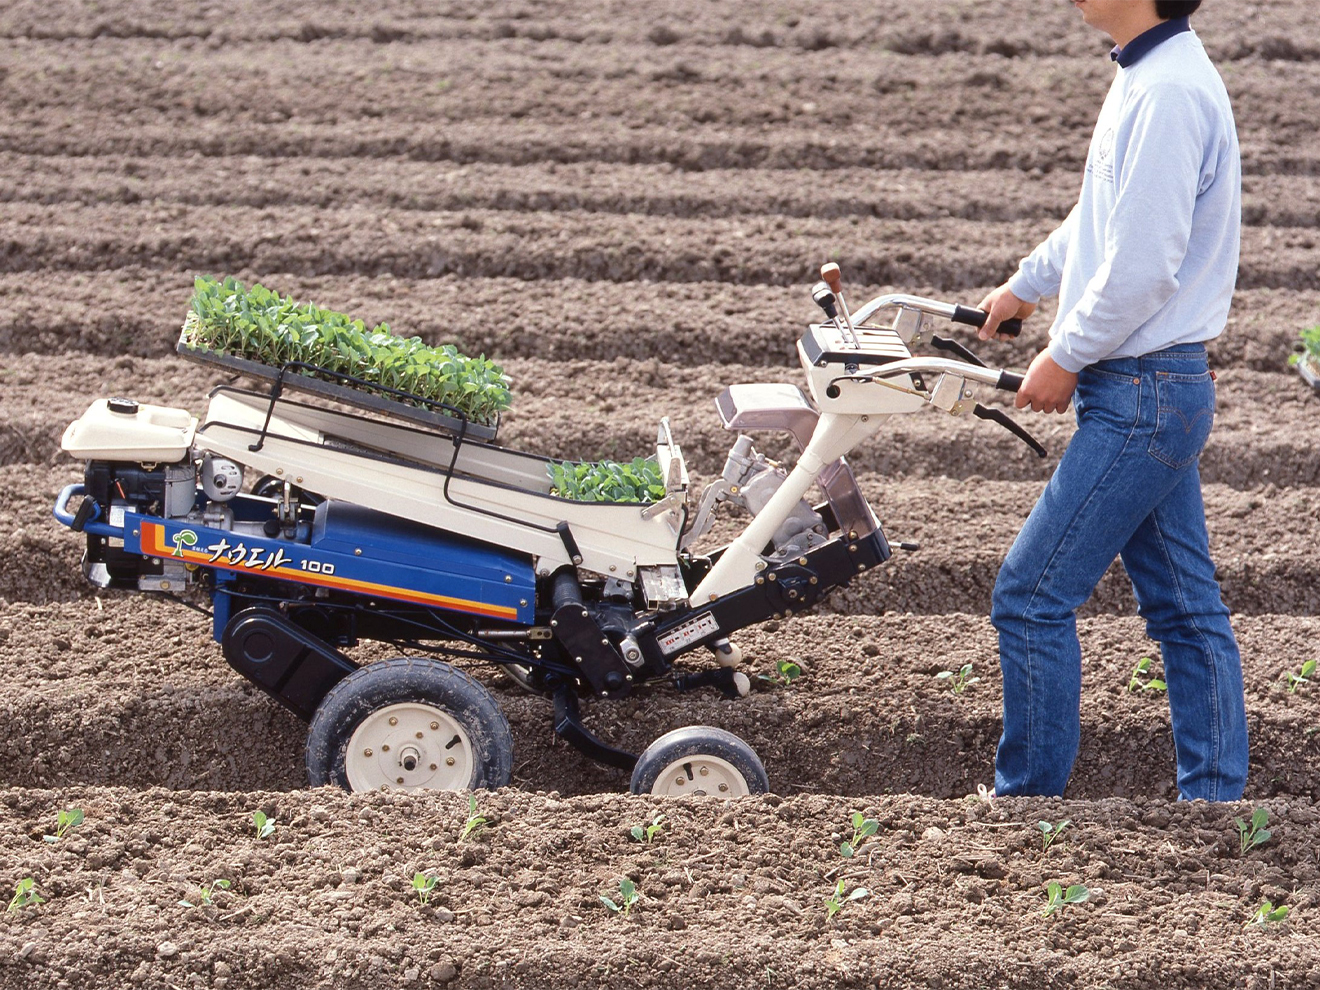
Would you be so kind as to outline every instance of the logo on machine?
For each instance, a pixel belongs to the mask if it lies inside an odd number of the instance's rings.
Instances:
[[[197,535],[191,530],[184,529],[176,533],[171,537],[174,549],[171,556],[182,558],[184,555],[184,547],[190,548],[195,546],[197,542]]]
[[[224,563],[231,567],[241,567],[247,569],[266,571],[279,568],[292,562],[292,558],[285,554],[283,548],[270,549],[260,546],[247,547],[243,541],[233,546],[224,538],[218,542],[211,544],[204,549],[211,555],[207,563],[212,564]]]

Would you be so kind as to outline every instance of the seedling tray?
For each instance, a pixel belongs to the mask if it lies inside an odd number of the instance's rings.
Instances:
[[[292,369],[285,369],[282,378],[283,388],[316,395],[350,405],[437,428],[456,434],[464,430],[464,422],[457,417],[423,406],[418,406],[358,388],[329,381]],[[231,372],[274,383],[281,375],[281,368],[251,360],[193,348],[187,344],[197,315],[190,313],[182,328],[176,350],[185,359],[226,369]],[[494,425],[482,424],[468,419],[464,434],[469,440],[494,441],[498,428],[498,420]]]
[[[1320,369],[1317,365],[1315,359],[1308,354],[1304,354],[1296,363],[1297,369],[1305,381],[1316,391],[1320,394]]]

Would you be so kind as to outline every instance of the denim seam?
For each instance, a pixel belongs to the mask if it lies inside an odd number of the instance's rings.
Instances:
[[[1219,799],[1219,757],[1221,749],[1219,734],[1220,716],[1218,702],[1217,668],[1213,660],[1213,649],[1200,626],[1190,614],[1176,568],[1173,564],[1161,526],[1158,505],[1152,514],[1153,527],[1160,551],[1168,570],[1173,588],[1184,615],[1192,620],[1190,624],[1201,641],[1207,657],[1211,659],[1209,670],[1211,686],[1211,701],[1212,773],[1209,800],[1216,803]]]

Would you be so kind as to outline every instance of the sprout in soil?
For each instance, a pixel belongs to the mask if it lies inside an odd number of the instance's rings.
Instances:
[[[16,885],[14,894],[8,906],[8,912],[13,913],[30,906],[37,906],[46,900],[35,892],[35,882],[32,877],[20,879]]]
[[[1320,325],[1304,329],[1299,332],[1299,343],[1301,350],[1289,356],[1289,365],[1295,365],[1308,355],[1313,362],[1320,361]]]
[[[43,835],[43,840],[48,843],[55,843],[62,839],[73,829],[81,825],[86,820],[82,808],[72,808],[59,811],[57,815],[57,827],[55,833]]]
[[[182,907],[192,908],[202,906],[213,906],[213,896],[219,891],[231,889],[231,882],[226,879],[216,879],[208,886],[200,886],[199,891],[199,898],[197,904],[182,898],[178,903]]]
[[[604,895],[598,895],[601,901],[609,911],[627,918],[633,907],[641,899],[641,894],[633,881],[625,877],[619,881],[619,901],[617,902],[611,898]]]
[[[1299,672],[1287,671],[1284,678],[1288,693],[1295,693],[1302,685],[1310,682],[1317,670],[1317,662],[1314,658],[1304,662]]]
[[[840,842],[839,852],[845,858],[852,858],[858,849],[865,840],[878,832],[879,824],[875,818],[865,818],[861,812],[852,812],[850,820],[853,830],[852,840]]]
[[[1050,882],[1047,886],[1047,905],[1041,916],[1049,917],[1059,910],[1063,905],[1081,903],[1088,900],[1091,892],[1085,885],[1079,884],[1071,885],[1065,889],[1057,882]]]
[[[841,911],[846,904],[869,896],[870,892],[867,888],[857,887],[845,895],[846,883],[841,878],[837,883],[832,895],[824,900],[827,910],[827,920],[832,919],[834,915]]]
[[[1127,691],[1132,692],[1140,691],[1144,692],[1151,691],[1161,692],[1166,690],[1167,686],[1164,680],[1152,677],[1145,680],[1141,679],[1149,673],[1154,661],[1152,657],[1142,657],[1135,666],[1127,685]]]
[[[1275,906],[1267,899],[1258,908],[1246,924],[1250,926],[1265,929],[1284,920],[1291,909],[1286,905]]]
[[[275,832],[275,823],[274,819],[269,817],[261,810],[256,810],[252,816],[252,820],[258,839],[264,839],[269,838]]]
[[[425,905],[428,903],[431,894],[438,881],[438,877],[432,877],[418,871],[413,877],[411,885],[418,896],[420,904]]]
[[[1233,818],[1233,823],[1238,831],[1240,843],[1240,853],[1243,857],[1253,848],[1267,842],[1273,834],[1265,827],[1268,823],[1268,812],[1266,808],[1261,807],[1254,809],[1249,824],[1239,817]]]
[[[657,814],[648,825],[636,825],[631,828],[629,834],[633,840],[650,844],[656,835],[663,830],[662,822],[664,818],[664,814]]]
[[[800,665],[796,662],[789,660],[780,660],[776,662],[774,673],[768,674],[758,674],[758,678],[778,687],[787,687],[802,674]]]
[[[469,814],[459,834],[459,843],[463,842],[470,837],[475,839],[488,823],[487,818],[477,815],[477,801],[475,795],[470,794],[468,802]]]
[[[942,670],[934,676],[938,679],[949,680],[954,694],[961,694],[971,685],[979,682],[980,678],[971,676],[974,665],[970,662],[965,664],[956,672],[949,670]]]
[[[1042,833],[1042,854],[1046,853],[1052,844],[1071,824],[1070,820],[1064,819],[1057,823],[1052,823],[1042,820],[1037,823]]]

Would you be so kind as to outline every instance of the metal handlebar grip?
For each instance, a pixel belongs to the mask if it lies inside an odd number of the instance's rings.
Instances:
[[[996,388],[1014,393],[1018,392],[1024,380],[1024,376],[1019,374],[1007,371],[1001,371],[998,379],[996,383]]]

